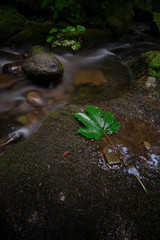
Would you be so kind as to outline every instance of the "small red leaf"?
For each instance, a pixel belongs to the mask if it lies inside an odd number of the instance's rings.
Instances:
[[[68,150],[63,153],[63,157],[65,157],[71,154],[72,153]]]

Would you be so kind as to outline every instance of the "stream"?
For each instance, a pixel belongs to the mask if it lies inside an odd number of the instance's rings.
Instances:
[[[76,55],[71,53],[54,53],[63,64],[64,68],[64,73],[61,82],[56,87],[50,86],[48,89],[34,84],[22,74],[21,67],[20,67],[25,60],[26,49],[21,49],[17,51],[12,50],[9,48],[0,48],[0,132],[0,150],[2,151],[10,144],[22,138],[26,138],[39,127],[42,121],[48,114],[52,110],[54,110],[70,102],[82,103],[87,104],[92,104],[93,100],[98,99],[107,101],[113,99],[122,95],[126,92],[132,81],[132,75],[126,65],[122,63],[121,59],[134,51],[143,52],[151,50],[160,50],[160,41],[147,33],[149,27],[145,26],[139,26],[130,33],[124,36],[116,42],[99,42],[94,44],[88,49],[81,51]],[[12,69],[13,74],[9,74],[6,69],[8,69]],[[7,64],[13,64],[7,68],[6,68]],[[14,73],[14,69],[19,70]]]

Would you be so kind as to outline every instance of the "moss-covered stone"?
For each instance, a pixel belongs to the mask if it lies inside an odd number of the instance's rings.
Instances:
[[[150,52],[146,54],[146,58],[150,59],[149,60],[149,74],[154,77],[156,77],[159,81],[160,79],[160,51],[152,51],[154,52]]]
[[[153,91],[151,90],[158,91],[159,91],[160,75],[160,51],[150,51],[140,55],[136,60],[135,62],[134,60],[132,65],[130,62],[130,66],[132,70],[135,81],[134,82],[135,86],[140,90],[146,90],[147,84],[148,86],[148,90]],[[152,84],[154,85],[154,88],[150,88],[150,86],[152,86],[149,79],[154,76],[156,83]],[[149,83],[149,85],[148,84]]]
[[[17,240],[24,239],[34,240],[35,237],[41,240],[74,239],[80,240],[84,239],[89,240],[106,239],[106,235],[109,240],[117,238],[121,240],[126,238],[133,239],[143,239],[150,240],[151,235],[155,240],[159,235],[159,221],[160,211],[158,207],[160,196],[157,190],[159,182],[158,172],[139,159],[140,163],[138,170],[145,177],[143,182],[149,190],[150,196],[146,196],[136,179],[130,174],[126,170],[123,166],[118,169],[109,169],[106,171],[99,167],[99,160],[103,159],[101,153],[101,141],[92,141],[85,139],[75,132],[82,126],[73,116],[72,112],[81,112],[86,108],[81,106],[73,105],[64,107],[50,114],[38,131],[36,132],[28,139],[15,145],[6,152],[0,156],[0,201],[1,225],[3,236],[3,240],[10,239],[8,236],[15,235]],[[151,136],[152,128],[137,120],[136,127],[143,138],[142,130],[150,136],[150,142],[158,140],[157,134]],[[133,144],[132,138],[128,138],[126,134],[126,129],[122,127],[120,135],[112,137],[119,146],[121,140],[125,138],[127,143]],[[136,136],[135,125],[128,125],[128,131]],[[72,153],[65,157],[62,156],[67,149]],[[137,159],[137,152],[139,148],[136,147],[135,159]],[[124,123],[125,128],[130,121]],[[139,145],[134,140],[134,146]],[[107,108],[105,103],[102,108]]]
[[[134,73],[136,76],[136,78],[139,78],[143,76],[151,76],[156,77],[159,81],[160,79],[160,51],[150,51],[145,53],[144,53],[141,55],[133,66],[134,68]]]
[[[36,45],[32,47],[29,52],[29,56],[32,56],[38,53],[49,53],[49,51],[45,48],[44,47],[39,45]]]
[[[159,38],[160,36],[160,13],[158,12],[154,12],[153,15],[153,21],[151,27],[151,29],[154,35],[155,33]]]

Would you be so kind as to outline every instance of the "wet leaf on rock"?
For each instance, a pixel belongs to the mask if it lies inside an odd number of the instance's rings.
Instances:
[[[113,134],[117,132],[119,130],[120,124],[119,122],[115,122],[115,118],[113,114],[112,113],[107,111],[102,115],[101,111],[98,107],[92,106],[87,106],[87,108],[86,109],[89,115],[88,115],[85,113],[74,113],[74,116],[86,126],[78,130],[78,133],[80,133],[84,136],[88,138],[93,138],[97,140],[101,138],[105,133],[105,132],[109,134]]]

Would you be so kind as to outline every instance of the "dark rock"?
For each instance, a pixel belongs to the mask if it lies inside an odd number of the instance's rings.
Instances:
[[[150,194],[146,195],[133,175],[128,173],[126,167],[122,165],[117,169],[102,170],[99,166],[99,161],[101,157],[96,150],[102,141],[91,141],[84,138],[76,133],[81,126],[79,122],[72,115],[73,112],[81,112],[84,107],[76,105],[69,105],[50,113],[39,129],[29,138],[14,145],[7,151],[1,155],[0,164],[0,207],[1,221],[0,230],[1,234],[7,231],[11,236],[13,228],[18,239],[25,239],[32,240],[36,238],[40,240],[74,239],[79,240],[95,240],[99,239],[104,240],[123,239],[141,239],[150,240],[159,238],[159,229],[160,213],[159,204],[160,194],[157,190],[160,184],[159,173],[156,169],[150,167],[149,162],[151,161],[149,153],[140,148],[142,138],[148,140],[148,133],[151,138],[149,140],[152,146],[157,145],[158,135],[153,133],[153,129],[141,121],[134,122],[133,128],[129,117],[126,121],[118,134],[112,136],[114,143],[120,147],[126,146],[130,153],[132,153],[130,161],[134,166],[138,165],[138,171],[143,178],[143,182],[146,186]],[[65,162],[62,155],[67,148],[73,153],[68,156]],[[146,160],[136,157],[143,156]],[[15,238],[3,238],[2,239],[13,239]],[[106,103],[102,106],[106,108]]]
[[[25,73],[28,77],[29,78],[35,82],[43,85],[47,85],[52,82],[52,83],[56,83],[59,80],[63,73],[63,67],[61,63],[54,55],[47,53],[38,53],[34,55],[30,57],[29,57],[23,65],[22,68]]]
[[[10,73],[15,75],[19,75],[19,76],[24,74],[22,68],[22,64],[25,62],[23,61],[17,61],[19,62],[9,63],[4,65],[2,69],[3,73]]]
[[[1,6],[0,11],[0,43],[4,43],[8,41],[14,34],[17,34],[17,32],[22,31],[24,28],[25,18],[19,14],[15,8],[11,6],[3,5],[5,6]]]
[[[153,19],[151,23],[151,27],[152,35],[153,33],[156,37],[160,37],[160,13],[158,12],[154,12],[153,15]]]

